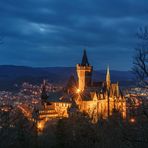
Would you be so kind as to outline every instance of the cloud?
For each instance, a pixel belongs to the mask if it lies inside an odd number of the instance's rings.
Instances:
[[[0,64],[18,64],[33,66],[74,66],[81,58],[83,48],[87,48],[92,62],[96,68],[103,69],[105,65],[110,64],[115,69],[129,69],[132,65],[132,60],[133,50],[136,45],[136,39],[135,35],[138,28],[139,27],[146,24],[148,9],[147,11],[148,0],[142,0],[138,1],[132,0],[77,0],[73,1],[63,0],[62,1],[56,0],[26,0],[22,1],[18,0],[0,0],[0,16],[1,20],[0,29],[2,35],[5,36],[4,45],[0,47],[1,52],[0,59]]]

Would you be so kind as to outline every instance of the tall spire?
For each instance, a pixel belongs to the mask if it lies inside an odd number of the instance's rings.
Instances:
[[[118,87],[116,89],[117,93],[117,97],[119,97],[119,84],[118,81],[116,86]]]
[[[110,73],[109,66],[107,67],[106,80],[107,88],[109,88],[111,83],[110,77]]]
[[[87,57],[86,50],[84,48],[83,56],[81,64],[81,66],[89,66],[88,58]]]

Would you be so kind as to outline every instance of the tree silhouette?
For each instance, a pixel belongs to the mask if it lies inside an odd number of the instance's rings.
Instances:
[[[138,45],[136,49],[135,47],[136,52],[133,63],[134,64],[133,69],[134,73],[136,74],[137,78],[138,81],[140,86],[145,88],[148,89],[148,26],[145,27],[141,28],[140,28],[137,34],[138,40],[139,40],[139,44]]]

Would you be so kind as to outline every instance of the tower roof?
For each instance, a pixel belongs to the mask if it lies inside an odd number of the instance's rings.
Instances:
[[[76,87],[76,81],[74,75],[71,75],[67,83],[66,87],[67,89],[70,88]]]
[[[87,57],[86,50],[84,48],[83,56],[81,64],[81,66],[89,66],[88,58]]]

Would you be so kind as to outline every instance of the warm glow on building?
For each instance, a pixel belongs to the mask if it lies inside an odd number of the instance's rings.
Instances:
[[[41,123],[38,123],[37,127],[38,129],[42,129],[43,127]]]
[[[80,89],[78,89],[75,91],[79,94],[80,93]]]
[[[43,119],[41,122],[40,120],[37,124],[37,128],[40,132],[41,131],[43,130],[45,125],[45,121]]]
[[[130,123],[135,123],[136,122],[135,118],[132,117],[130,120]]]

